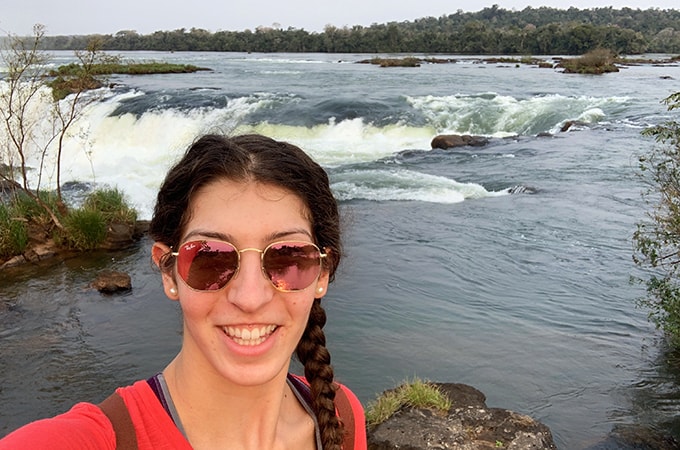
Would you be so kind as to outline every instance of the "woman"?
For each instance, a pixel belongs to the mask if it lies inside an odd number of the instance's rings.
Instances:
[[[30,424],[0,440],[0,449],[32,448],[247,449],[366,449],[363,411],[358,400],[348,389],[335,383],[322,328],[327,318],[320,302],[333,278],[341,256],[339,214],[325,171],[296,146],[255,135],[228,138],[209,134],[197,140],[169,172],[159,192],[149,233],[155,239],[151,256],[161,271],[165,294],[180,304],[183,314],[183,340],[180,352],[159,375],[120,389],[99,406],[82,402],[63,415]],[[295,353],[304,366],[305,378],[288,374],[291,354]]]

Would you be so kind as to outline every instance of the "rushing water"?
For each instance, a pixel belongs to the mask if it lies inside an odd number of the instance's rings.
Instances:
[[[336,374],[367,403],[383,390],[414,376],[438,381],[467,383],[486,393],[488,406],[507,408],[533,416],[550,427],[560,449],[582,449],[597,445],[616,424],[648,424],[680,436],[678,367],[664,351],[663,341],[634,300],[644,293],[628,279],[639,272],[632,262],[632,232],[645,213],[641,182],[635,177],[636,157],[654,144],[639,131],[670,118],[660,100],[679,89],[680,66],[634,66],[606,76],[577,76],[525,66],[479,64],[468,58],[455,63],[386,69],[355,63],[368,55],[284,55],[197,53],[130,53],[125,57],[190,63],[215,69],[194,74],[112,78],[115,85],[87,110],[69,141],[63,179],[70,180],[73,199],[85,181],[119,186],[146,219],[165,170],[197,134],[208,131],[259,132],[300,145],[327,169],[345,217],[346,258],[325,301],[330,320],[326,328]],[[63,411],[77,400],[100,400],[115,387],[153,374],[172,358],[180,342],[181,317],[175,304],[162,295],[158,273],[151,266],[147,239],[136,248],[87,256],[2,272],[0,282],[0,436],[29,420]],[[86,287],[103,267],[124,270],[132,275],[134,290],[127,295],[106,297]],[[441,133],[472,133],[492,138],[486,147],[430,151],[430,139]],[[566,120],[578,120],[582,125],[560,132]],[[56,64],[70,59],[70,54],[56,54]],[[528,187],[525,192],[509,194],[514,186]]]

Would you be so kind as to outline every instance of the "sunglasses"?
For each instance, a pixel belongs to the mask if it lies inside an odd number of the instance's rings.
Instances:
[[[214,240],[196,240],[183,243],[177,252],[172,253],[176,258],[178,274],[189,287],[197,291],[215,291],[223,288],[238,274],[241,253],[248,251],[260,252],[262,273],[279,292],[294,292],[304,290],[317,280],[321,272],[321,259],[327,256],[315,245],[309,242],[297,241],[276,242],[269,245],[263,250],[252,248],[238,249],[229,242]]]

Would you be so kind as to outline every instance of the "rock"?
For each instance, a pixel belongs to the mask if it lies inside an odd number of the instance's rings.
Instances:
[[[136,242],[135,235],[135,224],[119,223],[113,223],[109,225],[105,241],[99,246],[103,249],[112,250],[127,248]]]
[[[466,146],[482,146],[487,145],[489,141],[488,138],[481,136],[449,134],[451,135],[437,135],[431,142],[431,148],[447,149],[450,148]]]
[[[49,239],[44,242],[40,242],[30,245],[23,254],[14,256],[3,262],[0,262],[0,270],[6,269],[12,267],[14,267],[28,263],[36,263],[53,257],[57,255],[57,248],[52,239]]]
[[[588,125],[584,122],[583,122],[575,120],[570,120],[566,122],[563,125],[560,130],[561,132],[565,132],[569,130],[571,128],[575,126],[577,126],[582,127]]]
[[[521,185],[516,185],[509,188],[508,188],[507,192],[510,194],[533,194],[537,193],[537,189],[529,186]]]
[[[411,450],[434,449],[480,450],[500,448],[518,450],[527,450],[556,449],[551,433],[548,427],[527,416],[503,409],[486,407],[484,394],[472,387],[463,384],[435,383],[454,403],[448,413],[441,415],[430,410],[404,407],[384,422],[368,430],[368,450],[406,449]]]
[[[126,291],[131,289],[131,278],[127,273],[111,270],[105,270],[100,272],[96,279],[92,282],[91,287],[92,287],[103,293],[114,293],[120,291]]]

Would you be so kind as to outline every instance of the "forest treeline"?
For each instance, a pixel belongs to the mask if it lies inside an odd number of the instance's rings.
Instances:
[[[572,7],[566,10],[546,7],[528,7],[520,11],[506,10],[495,5],[476,12],[465,12],[458,10],[455,14],[368,26],[336,27],[328,24],[322,32],[311,32],[295,28],[259,27],[254,30],[212,32],[197,28],[160,31],[145,35],[132,30],[122,30],[113,35],[63,36],[45,36],[45,50],[82,50],[93,37],[100,38],[103,50],[118,50],[268,52],[375,53],[406,53],[536,55],[562,54],[573,55],[583,54],[596,48],[607,48],[620,55],[647,53],[680,53],[680,10],[641,9],[603,7],[582,10]]]

